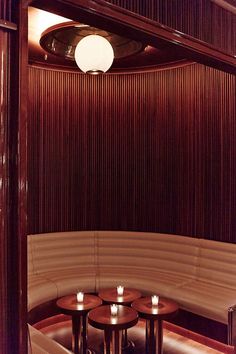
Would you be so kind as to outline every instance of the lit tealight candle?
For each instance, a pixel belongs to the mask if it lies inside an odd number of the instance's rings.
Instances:
[[[78,292],[77,295],[77,301],[78,303],[82,303],[84,299],[84,293],[82,292]]]
[[[151,299],[152,300],[152,304],[153,306],[157,306],[159,302],[159,296],[155,295],[153,295]]]
[[[118,287],[117,285],[117,293],[119,296],[123,296],[124,292],[124,286],[119,285]]]
[[[113,304],[110,306],[111,310],[111,314],[112,316],[116,316],[118,312],[118,306],[115,304]]]

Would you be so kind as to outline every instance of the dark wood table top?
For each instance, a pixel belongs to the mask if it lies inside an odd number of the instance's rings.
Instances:
[[[161,297],[159,298],[159,302],[157,306],[152,306],[151,296],[149,297],[145,297],[137,299],[131,304],[132,308],[136,310],[139,313],[140,317],[147,319],[156,319],[167,320],[167,319],[172,317],[173,316],[177,313],[179,308],[178,304],[174,301],[166,298]]]
[[[88,294],[84,294],[84,299],[82,303],[77,302],[77,299],[76,294],[71,295],[65,296],[57,300],[56,304],[60,309],[62,313],[73,316],[74,315],[82,315],[88,313],[88,311],[101,305],[102,304],[102,300],[97,296]]]
[[[135,325],[138,321],[138,314],[135,310],[130,307],[127,307],[122,305],[118,305],[118,312],[117,316],[111,315],[110,305],[104,305],[94,309],[89,312],[88,316],[88,320],[89,324],[96,328],[104,330],[121,330],[129,328]]]
[[[98,294],[99,297],[104,301],[108,303],[121,304],[125,305],[129,305],[135,300],[141,297],[141,293],[139,290],[131,288],[125,288],[124,286],[124,292],[122,296],[118,295],[117,293],[117,289],[115,288],[111,288],[101,289]]]

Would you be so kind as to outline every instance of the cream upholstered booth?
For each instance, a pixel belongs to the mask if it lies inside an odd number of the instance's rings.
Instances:
[[[156,233],[116,231],[80,231],[30,235],[28,237],[28,309],[32,310],[39,305],[64,295],[76,292],[78,288],[90,292],[95,292],[104,287],[116,286],[120,284],[140,289],[143,294],[151,294],[155,293],[176,300],[182,309],[226,325],[228,333],[228,343],[233,345],[236,341],[235,326],[236,317],[235,313],[236,295],[236,245],[182,236]]]
[[[72,353],[58,343],[45,335],[38,330],[33,327],[29,325],[28,324],[29,338],[28,354],[70,354]]]
[[[97,271],[95,261],[94,232],[68,232],[41,234],[28,236],[28,310],[47,301],[75,292],[79,287],[89,292],[95,290],[96,274]]]

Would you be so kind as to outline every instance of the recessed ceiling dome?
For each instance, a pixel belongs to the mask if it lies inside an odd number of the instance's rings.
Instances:
[[[41,34],[40,44],[46,51],[55,55],[61,56],[67,59],[74,60],[75,50],[78,43],[85,37],[92,35],[97,35],[102,37],[106,39],[111,45],[113,49],[114,53],[114,58],[117,59],[124,58],[136,54],[140,52],[144,49],[145,45],[140,42],[135,41],[104,30],[103,30],[84,24],[76,23],[78,22],[68,21],[70,22],[58,24],[54,26],[50,27],[45,31]]]

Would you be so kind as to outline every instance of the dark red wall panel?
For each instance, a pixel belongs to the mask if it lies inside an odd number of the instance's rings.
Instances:
[[[84,229],[112,229],[158,231],[235,242],[236,220],[236,166],[235,77],[197,64],[175,69],[138,74],[91,76],[76,73],[47,70],[30,66],[29,142],[29,233],[39,232]]]
[[[27,287],[26,252],[27,248],[26,237],[27,208],[26,204],[27,194],[27,158],[26,148],[27,130],[26,118],[27,104],[27,83],[28,79],[27,56],[27,30],[22,23],[23,18],[27,21],[27,11],[22,9],[20,2],[15,2],[7,0],[1,0],[0,5],[0,119],[0,315],[0,354],[18,354],[27,352],[27,325],[26,321],[27,311]],[[16,22],[12,23],[12,16]]]
[[[225,51],[234,55],[236,52],[236,14],[231,12],[209,0],[199,0],[195,1],[183,0],[170,0],[166,1],[160,0],[106,0],[109,2],[137,13],[154,20],[204,41],[213,45]],[[221,2],[226,3],[226,1]]]
[[[5,20],[11,21],[12,20],[11,17],[12,13],[11,12],[11,7],[14,6],[12,0],[1,0],[0,3],[0,19]]]
[[[9,118],[8,95],[8,88],[7,88],[9,77],[9,71],[8,67],[9,59],[9,49],[8,45],[9,41],[9,34],[0,29],[0,50],[2,54],[0,57],[0,77],[1,81],[0,100],[0,115],[1,119],[0,140],[0,181],[1,179],[0,188],[0,262],[0,284],[1,288],[0,295],[0,309],[1,313],[0,320],[0,353],[7,353],[7,311],[3,309],[7,308],[8,285],[7,262],[8,262],[7,251],[9,228],[8,222],[9,214],[9,143],[8,139],[9,133]]]

